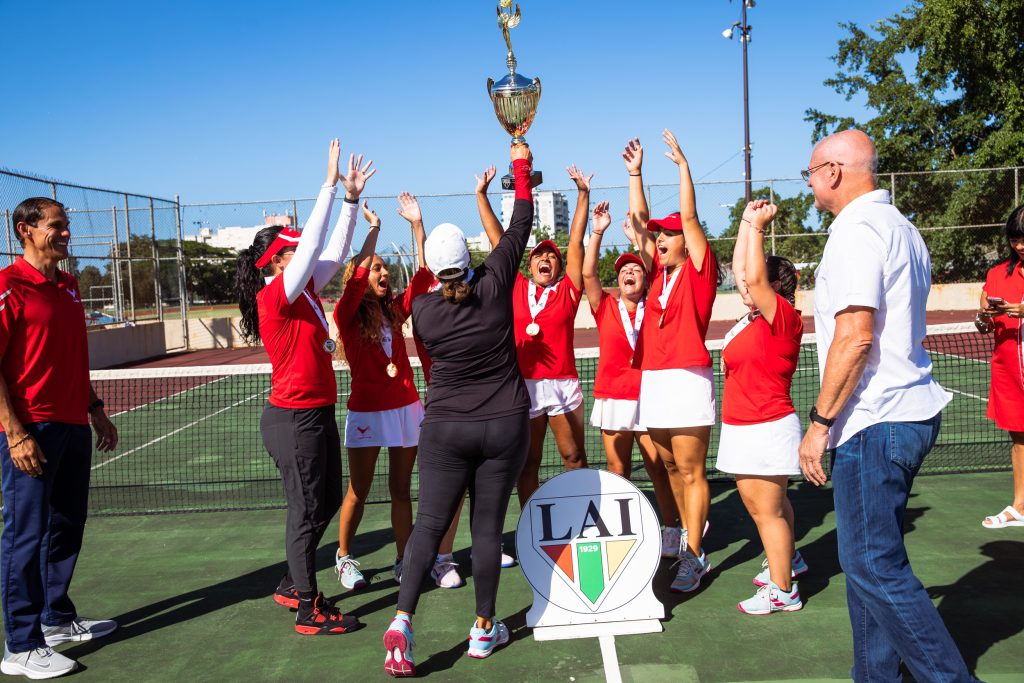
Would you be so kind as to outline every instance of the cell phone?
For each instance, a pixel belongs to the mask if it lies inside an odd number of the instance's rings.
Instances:
[[[997,307],[1005,303],[1004,299],[999,297],[986,297],[989,307]]]

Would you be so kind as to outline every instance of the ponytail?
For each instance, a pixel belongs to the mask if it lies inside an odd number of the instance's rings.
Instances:
[[[234,284],[241,314],[241,322],[240,326],[243,339],[250,345],[255,345],[261,342],[256,294],[265,286],[265,278],[273,273],[269,265],[262,269],[256,268],[256,261],[260,258],[282,230],[282,226],[273,226],[261,230],[256,234],[252,246],[241,251],[237,257]]]
[[[766,275],[769,282],[779,282],[778,294],[795,306],[795,293],[797,285],[797,272],[795,266],[790,260],[779,256],[771,255],[766,258]]]
[[[472,286],[466,279],[468,271],[463,269],[460,276],[458,269],[446,269],[439,274],[439,279],[441,283],[440,291],[444,299],[449,303],[458,305],[463,303],[472,293]],[[449,279],[440,279],[449,277],[454,273],[456,277]]]

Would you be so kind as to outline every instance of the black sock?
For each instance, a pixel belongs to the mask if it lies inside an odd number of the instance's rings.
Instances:
[[[299,597],[300,603],[307,603],[308,608],[311,608],[314,601],[317,596],[317,591],[299,591]]]

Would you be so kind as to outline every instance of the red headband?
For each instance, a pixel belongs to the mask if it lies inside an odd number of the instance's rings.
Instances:
[[[283,228],[279,234],[259,259],[255,263],[256,269],[261,269],[269,265],[273,256],[277,254],[283,249],[287,247],[297,247],[299,240],[301,236],[301,232],[287,228]]]

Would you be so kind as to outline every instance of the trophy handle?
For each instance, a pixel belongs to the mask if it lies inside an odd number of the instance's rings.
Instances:
[[[541,93],[541,83],[540,79],[535,77],[533,80],[533,83],[536,87],[538,100],[540,99]]]
[[[494,82],[495,82],[493,78],[488,78],[487,81],[487,91],[489,96],[491,96],[491,93]]]

